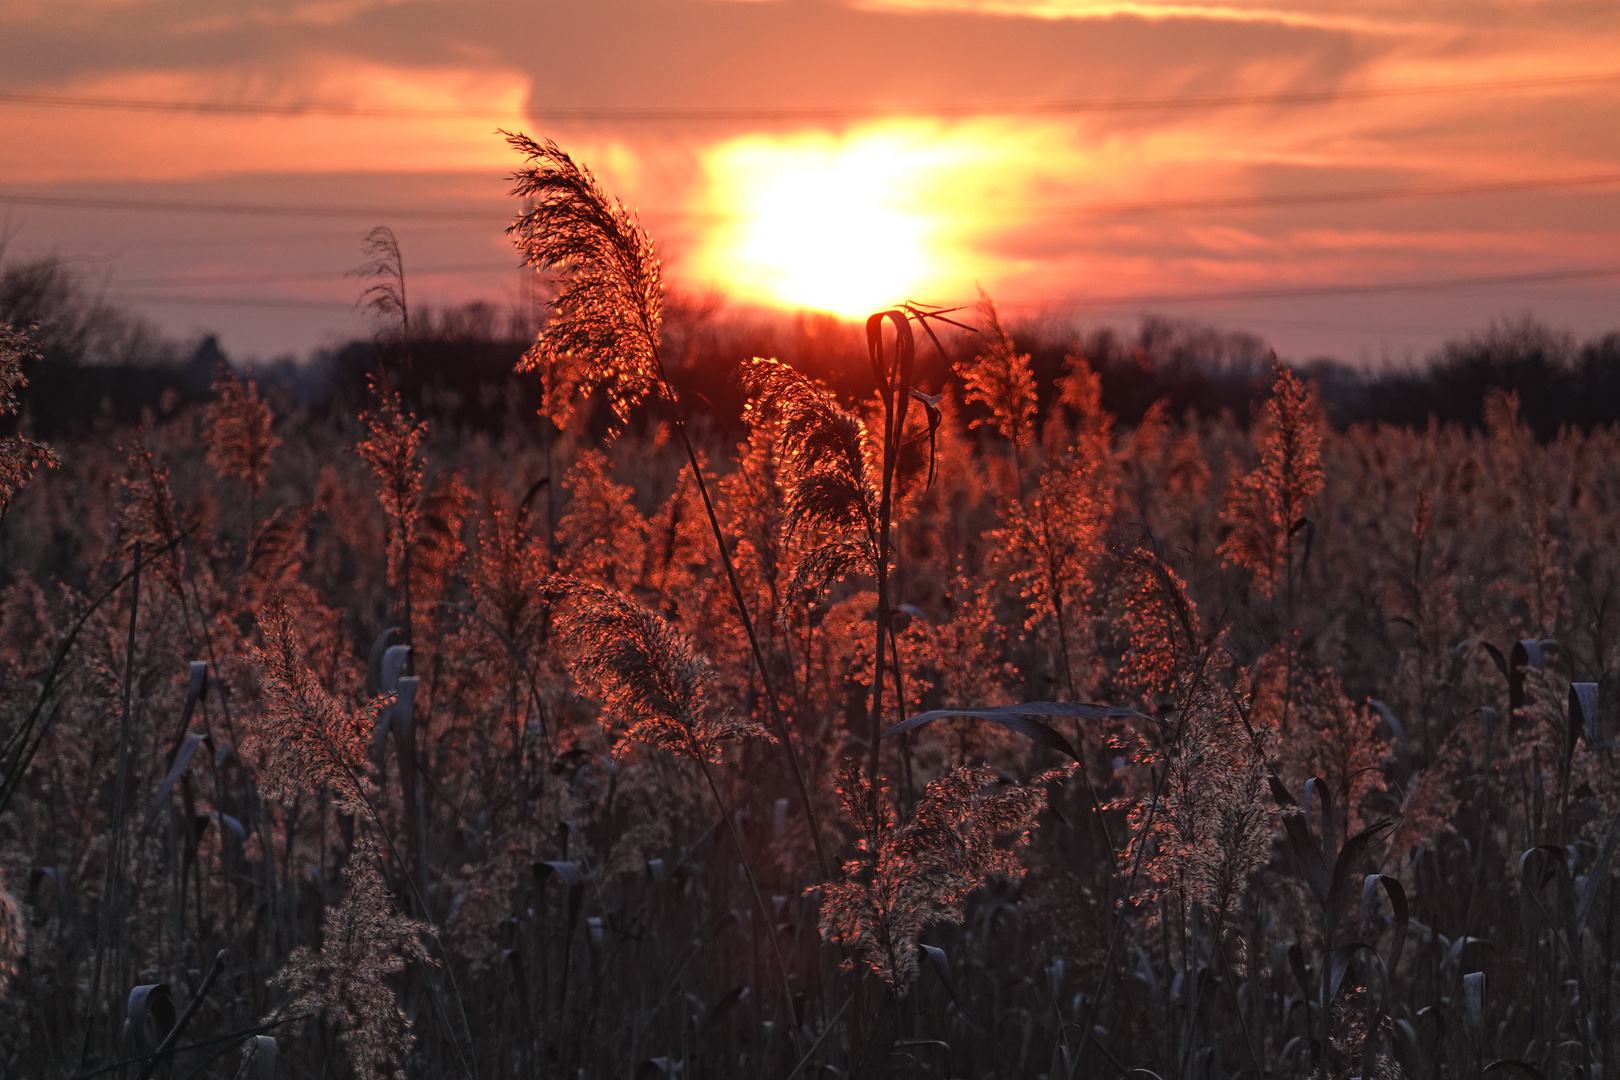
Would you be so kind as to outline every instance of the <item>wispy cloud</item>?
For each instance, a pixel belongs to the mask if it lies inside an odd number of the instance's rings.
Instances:
[[[1247,23],[1361,34],[1392,35],[1441,29],[1443,25],[1423,18],[1372,17],[1352,11],[1326,12],[1275,7],[1208,4],[1135,2],[1131,0],[855,0],[855,6],[871,10],[938,13],[949,12],[1047,20],[1096,20],[1131,18],[1158,22],[1177,20]]]
[[[128,71],[75,79],[59,89],[66,95],[85,98],[187,101],[252,101],[295,105],[311,100],[400,110],[388,116],[281,115],[197,116],[78,110],[0,109],[0,143],[29,148],[29,153],[0,156],[0,183],[32,183],[104,177],[111,172],[128,179],[180,179],[248,172],[365,172],[503,169],[509,163],[495,128],[524,126],[529,80],[518,72],[443,65],[408,67],[359,62],[352,58],[313,54],[267,69],[228,68]],[[432,114],[458,109],[487,113],[485,123]]]

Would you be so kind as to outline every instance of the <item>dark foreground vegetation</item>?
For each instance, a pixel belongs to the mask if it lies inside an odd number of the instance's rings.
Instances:
[[[1454,347],[1428,373],[1369,381],[1268,365],[1256,343],[1149,322],[1139,339],[1029,340],[1004,332],[994,313],[899,309],[854,332],[829,323],[724,328],[691,309],[667,313],[646,239],[559,150],[525,142],[520,250],[558,275],[554,316],[538,340],[467,312],[254,384],[215,364],[128,364],[85,415],[85,359],[38,309],[1,341],[0,522],[0,1075],[164,1077],[1474,1077],[1600,1078],[1620,1066],[1615,848],[1620,842],[1620,437],[1612,423],[1617,337],[1578,347],[1527,323]]]

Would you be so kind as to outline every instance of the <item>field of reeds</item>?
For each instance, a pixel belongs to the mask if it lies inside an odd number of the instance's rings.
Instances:
[[[904,304],[867,322],[853,394],[771,359],[736,356],[728,387],[747,400],[739,439],[696,406],[716,389],[669,347],[657,254],[635,221],[555,145],[520,140],[518,250],[555,283],[550,317],[520,366],[543,408],[493,432],[454,423],[412,334],[399,250],[386,230],[371,234],[368,298],[398,331],[377,356],[360,416],[297,409],[222,367],[206,405],[172,404],[131,425],[104,419],[47,447],[25,422],[34,344],[23,325],[0,336],[0,539],[0,1077],[768,1077],[1534,1077],[1600,1080],[1620,1064],[1615,847],[1620,843],[1620,434],[1612,426],[1533,433],[1511,392],[1488,393],[1480,426],[1329,425],[1313,382],[1278,364],[1251,414],[1181,412],[1163,400],[1118,423],[1083,347],[1042,378],[988,301],[959,311]]]

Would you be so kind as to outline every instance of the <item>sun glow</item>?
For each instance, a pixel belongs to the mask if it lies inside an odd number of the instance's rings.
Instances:
[[[953,176],[985,152],[967,140],[941,138],[927,126],[871,128],[840,137],[818,132],[781,137],[750,136],[718,145],[705,158],[708,188],[700,211],[715,220],[696,253],[696,272],[738,299],[781,307],[809,308],[855,318],[905,299],[930,299],[973,280],[964,252],[961,222],[953,219],[944,200]]]

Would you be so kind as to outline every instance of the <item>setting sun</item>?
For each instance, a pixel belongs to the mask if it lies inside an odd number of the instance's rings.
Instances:
[[[971,146],[931,137],[926,129],[888,126],[840,138],[819,132],[786,137],[752,136],[719,145],[705,158],[709,183],[704,210],[719,218],[698,254],[698,272],[735,297],[776,306],[809,308],[854,317],[906,298],[921,298],[964,281],[956,227],[938,205],[937,193],[945,189],[951,172],[973,159]]]

